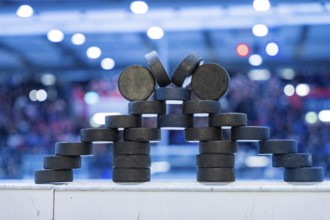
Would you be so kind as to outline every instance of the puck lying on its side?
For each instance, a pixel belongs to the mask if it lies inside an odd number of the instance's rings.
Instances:
[[[302,167],[304,168],[288,169],[284,169],[284,181],[289,182],[322,182],[324,179],[324,172],[322,167]]]
[[[234,168],[197,168],[197,181],[200,182],[231,182],[235,181],[235,172]]]
[[[70,169],[81,168],[81,157],[79,156],[45,156],[43,160],[43,165],[44,169],[61,170]]]
[[[214,114],[209,116],[209,125],[213,127],[221,127],[228,126],[232,127],[245,126],[247,125],[247,115],[243,113],[217,113],[219,114]]]
[[[210,127],[199,127],[195,128],[189,128],[185,129],[185,140],[188,141],[208,141],[221,140],[221,130],[220,128]]]
[[[142,125],[141,117],[140,116],[132,115],[112,115],[110,116],[106,116],[105,119],[105,127],[108,128],[126,128],[141,127]]]
[[[157,101],[134,101],[132,102],[129,103],[128,111],[129,109],[129,114],[137,115],[148,114],[166,114],[166,104],[165,102]]]
[[[35,183],[38,184],[50,183],[63,182],[72,182],[73,180],[73,171],[71,170],[40,170],[35,172]]]
[[[188,76],[192,75],[195,70],[203,61],[202,56],[201,58],[198,54],[192,53],[185,57],[184,59],[179,65],[172,75],[171,80],[176,86],[181,87],[182,87],[183,84],[185,80]]]
[[[221,103],[217,101],[211,100],[193,100],[191,101],[185,101],[183,104],[183,110],[182,110],[184,114],[190,114],[203,113],[207,113],[211,114],[218,113],[221,111]]]
[[[151,165],[151,157],[148,155],[117,155],[113,157],[113,167],[116,168],[149,168]]]
[[[197,68],[192,77],[192,81],[191,83],[193,92],[200,98],[206,100],[218,100],[225,95],[228,89],[229,85],[229,75],[225,69],[221,66],[217,64],[209,63],[211,64],[204,64]]]
[[[201,141],[199,144],[199,153],[202,154],[234,154],[237,150],[237,143],[232,141],[218,140],[220,141]]]
[[[102,142],[110,142],[117,141],[119,138],[118,134],[118,130],[114,129],[104,128],[88,128],[84,129],[81,129],[80,132],[81,141],[89,143],[101,141]]]
[[[93,145],[90,143],[78,143],[60,142],[56,142],[55,145],[55,155],[70,156],[90,155],[94,154],[93,153]]]
[[[154,128],[130,128],[124,130],[124,140],[127,141],[159,141],[161,138],[161,134],[160,129]]]
[[[157,83],[160,87],[165,87],[171,83],[171,81],[161,61],[160,60],[156,51],[151,51],[153,52],[148,53],[144,56],[153,75]]]
[[[240,127],[232,127],[231,130],[231,140],[236,141],[253,141],[266,140],[270,138],[270,131],[268,127],[258,126],[242,126]]]
[[[114,167],[112,176],[113,182],[146,182],[150,181],[150,169],[148,168],[141,168],[137,169],[131,168],[115,168]]]
[[[119,155],[149,155],[150,153],[150,143],[148,142],[142,142],[124,141],[113,142],[113,154],[114,156]]]
[[[274,167],[294,168],[305,167],[311,167],[312,165],[312,158],[311,154],[307,153],[290,153],[288,154],[274,154],[272,157],[273,168]]]
[[[158,115],[157,120],[157,124],[158,128],[182,128],[182,129],[186,128],[193,127],[194,124],[194,120],[192,116],[188,115],[170,114],[166,114],[162,115]]]
[[[191,90],[186,88],[176,87],[165,87],[163,88],[157,88],[155,91],[154,95],[154,99],[158,101],[177,100],[183,101],[190,100],[191,98]]]
[[[258,145],[258,153],[261,154],[279,154],[296,153],[298,152],[297,143],[297,141],[295,140],[275,139],[269,139],[271,140],[260,141]]]
[[[200,154],[196,156],[196,166],[200,168],[234,168],[235,164],[235,157],[232,153],[232,155],[228,154]]]
[[[135,66],[130,66],[124,69],[121,73],[118,80],[118,88],[120,92],[123,97],[130,101],[140,101],[145,100],[151,96],[154,91],[155,87],[155,83],[154,78],[150,70],[145,67],[137,65],[133,65]]]

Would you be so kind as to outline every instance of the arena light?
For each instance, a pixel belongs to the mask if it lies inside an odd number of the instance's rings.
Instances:
[[[36,99],[41,102],[45,101],[46,100],[48,95],[46,91],[42,89],[41,89],[37,91],[36,94]]]
[[[247,157],[245,161],[245,165],[248,167],[267,167],[269,165],[270,161],[268,157],[266,156],[251,156]]]
[[[86,52],[86,55],[91,59],[96,59],[100,57],[102,53],[101,49],[99,47],[91,46],[93,47],[89,47]]]
[[[255,24],[252,29],[252,33],[256,36],[258,37],[262,37],[267,36],[268,32],[268,27],[266,25],[262,24]]]
[[[91,126],[96,127],[98,127],[105,124],[105,117],[107,116],[116,115],[120,115],[120,113],[116,112],[110,112],[106,113],[96,113],[91,117],[90,122]]]
[[[291,84],[287,84],[284,88],[284,93],[287,97],[288,95],[289,97],[294,95],[295,89],[293,85]]]
[[[16,15],[23,18],[28,18],[32,16],[33,16],[34,12],[33,8],[29,5],[23,5],[19,6],[19,7],[16,12]]]
[[[287,68],[283,69],[280,71],[280,75],[283,79],[287,80],[291,80],[295,78],[295,71],[291,68]]]
[[[275,42],[271,42],[267,44],[265,49],[267,54],[270,56],[276,56],[279,52],[279,47]]]
[[[50,30],[47,34],[47,37],[49,41],[54,42],[59,42],[63,41],[64,37],[64,33],[61,31],[57,29],[52,29],[54,30]]]
[[[36,98],[37,90],[31,90],[29,93],[29,97],[31,101],[37,101],[37,96]]]
[[[111,58],[106,58],[102,59],[101,63],[101,67],[105,70],[109,70],[113,69],[115,65],[115,61]]]
[[[309,124],[315,124],[318,120],[318,116],[316,112],[309,112],[307,113],[306,113],[305,117],[305,121]]]
[[[253,69],[248,72],[248,76],[251,80],[258,81],[264,81],[270,79],[271,75],[270,71],[267,69]]]
[[[303,84],[298,84],[296,88],[296,92],[298,96],[307,96],[309,94],[310,88],[308,84],[307,84],[301,83]]]
[[[261,56],[257,54],[254,54],[249,57],[249,61],[250,65],[255,66],[260,66],[262,64],[263,60]]]
[[[45,73],[47,74],[43,74],[41,77],[41,83],[46,86],[50,86],[55,84],[56,82],[56,76],[50,73]]]
[[[155,27],[151,27],[147,30],[147,34],[150,39],[158,40],[159,39],[163,38],[164,34],[164,32],[162,28],[161,27],[153,26]]]
[[[85,35],[81,33],[78,33],[74,34],[71,38],[71,42],[75,45],[81,45],[85,43],[86,39]]]
[[[253,3],[253,8],[257,11],[268,11],[270,9],[271,5],[269,1],[270,0],[254,0]]]
[[[149,8],[147,3],[143,1],[133,1],[130,5],[130,10],[135,14],[145,14],[147,13]]]
[[[245,57],[249,55],[250,51],[250,49],[248,45],[244,43],[241,43],[237,45],[236,50],[237,54],[241,57]]]
[[[84,96],[84,100],[87,104],[92,105],[93,105],[99,102],[100,98],[98,93],[91,91],[89,92],[87,92]]]
[[[318,117],[320,121],[325,122],[330,122],[330,110],[323,110],[319,112]]]

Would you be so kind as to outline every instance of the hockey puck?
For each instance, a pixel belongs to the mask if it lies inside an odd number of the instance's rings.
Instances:
[[[160,87],[165,87],[171,83],[171,81],[161,61],[160,60],[156,51],[152,51],[144,56],[153,75],[157,83]]]
[[[211,64],[204,64],[197,68],[194,73],[192,77],[192,89],[195,94],[200,98],[206,100],[218,100],[225,95],[228,89],[229,85],[229,75],[225,69],[221,66],[217,64],[209,63]]]
[[[113,157],[113,167],[116,168],[149,168],[151,165],[151,157],[148,155],[117,155]]]
[[[105,119],[105,127],[108,128],[128,128],[141,127],[142,125],[141,117],[140,116],[132,115],[112,115],[110,116],[106,116]]]
[[[71,170],[40,170],[35,172],[35,183],[38,184],[50,183],[65,182],[72,182],[73,180],[73,171]]]
[[[185,57],[184,59],[179,65],[172,75],[171,80],[176,86],[181,87],[182,87],[183,84],[185,79],[189,76],[192,75],[195,70],[203,61],[202,56],[201,58],[198,54],[192,53]]]
[[[185,140],[188,141],[208,141],[221,140],[221,130],[220,128],[210,127],[200,127],[196,128],[189,128],[185,129]]]
[[[161,134],[160,129],[154,128],[130,128],[124,130],[124,140],[127,141],[159,141],[161,138]]]
[[[240,127],[232,127],[231,130],[231,140],[236,141],[255,141],[266,140],[270,138],[270,131],[268,127],[258,126],[242,126]]]
[[[324,179],[324,172],[322,167],[302,167],[304,168],[288,169],[284,169],[284,181],[289,182],[322,182]]]
[[[234,168],[197,168],[197,181],[200,182],[231,182],[235,181],[235,172]]]
[[[154,78],[150,70],[143,66],[135,65],[126,68],[122,71],[119,77],[118,82],[118,88],[120,92],[123,97],[130,101],[140,101],[145,100],[151,96],[154,91],[155,87],[155,83]]]
[[[191,90],[186,88],[176,87],[166,87],[164,88],[158,88],[155,90],[154,97],[155,100],[159,101],[178,100],[183,101],[190,100],[191,98]]]
[[[211,100],[196,100],[191,101],[185,101],[183,104],[183,110],[182,110],[184,114],[188,114],[205,113],[211,114],[218,113],[221,111],[221,106],[220,102]]]
[[[199,168],[234,168],[235,164],[235,156],[232,154],[200,154],[196,156],[196,166]]]
[[[148,142],[142,142],[124,141],[117,141],[119,142],[114,142],[113,147],[113,155],[149,155],[150,153],[150,143]]]
[[[289,140],[275,139],[271,139],[273,140],[260,141],[258,145],[258,153],[261,154],[279,154],[296,153],[298,152],[297,143],[297,141],[295,140]]]
[[[81,141],[84,142],[90,143],[95,142],[111,142],[116,141],[119,139],[118,130],[114,129],[104,128],[87,128],[85,129],[81,129],[80,133]]]
[[[232,141],[218,140],[220,141],[201,141],[199,144],[199,153],[202,154],[234,154],[237,150],[237,143]]]
[[[78,143],[60,142],[56,142],[55,145],[55,155],[70,156],[90,155],[94,154],[93,153],[93,145],[90,143]]]
[[[129,103],[128,111],[129,109],[129,114],[137,115],[148,114],[166,114],[166,106],[165,102],[157,101],[134,101],[132,102]]]
[[[43,167],[44,169],[61,170],[70,169],[81,168],[81,157],[79,156],[45,156],[43,160]]]
[[[170,114],[165,114],[163,115],[158,115],[157,120],[158,129],[159,128],[163,128],[172,129],[170,128],[177,129],[183,129],[191,127],[193,127],[194,123],[194,120],[192,116],[188,115]]]
[[[272,161],[273,167],[296,168],[305,167],[311,167],[312,165],[312,158],[311,154],[307,153],[291,153],[289,154],[274,154],[272,157]]]
[[[140,169],[134,168],[113,168],[113,172],[112,176],[113,182],[146,182],[150,181],[150,169],[148,168],[138,168]]]
[[[246,126],[247,124],[247,115],[243,113],[220,113],[216,114],[213,114],[209,116],[209,125],[213,127],[224,127],[226,126],[231,127]]]

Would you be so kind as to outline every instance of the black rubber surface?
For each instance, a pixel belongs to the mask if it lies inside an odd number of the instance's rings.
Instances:
[[[191,98],[191,90],[186,88],[176,87],[166,87],[162,88],[157,88],[155,91],[154,95],[154,99],[159,101],[174,100],[180,100],[184,101],[192,99]]]
[[[171,78],[171,80],[176,86],[181,87],[182,87],[183,84],[185,79],[189,76],[193,74],[193,73],[199,65],[203,62],[203,58],[198,55],[199,54],[192,53],[185,57],[184,59],[178,66],[176,70],[174,72]]]
[[[298,152],[297,141],[295,140],[274,139],[269,139],[271,140],[261,141],[259,142],[258,147],[258,153],[261,154],[281,154],[292,153],[296,153]]]
[[[117,155],[113,157],[113,167],[116,168],[149,168],[151,165],[151,157],[148,155]]]
[[[159,128],[180,128],[184,129],[185,128],[189,128],[194,126],[194,119],[193,117],[189,115],[171,114],[167,114],[163,115],[158,115],[157,120],[158,129]]]
[[[140,101],[145,100],[151,96],[154,91],[155,87],[155,81],[153,75],[150,70],[143,66],[135,65],[126,68],[122,71],[118,80],[118,88],[120,92],[123,97],[130,101]]]
[[[101,141],[104,142],[110,142],[117,141],[119,138],[118,131],[117,129],[101,128],[87,128],[85,129],[81,129],[80,133],[81,141],[89,143]]]
[[[110,116],[106,116],[105,119],[105,127],[108,128],[128,128],[141,127],[142,125],[142,121],[140,116],[132,115],[112,115]]]
[[[113,147],[113,155],[149,155],[150,153],[150,143],[148,142],[142,142],[124,141],[117,141],[119,142],[114,142]]]
[[[196,166],[199,168],[234,168],[235,164],[235,156],[232,154],[200,154],[196,156]]]
[[[251,141],[268,140],[270,137],[270,131],[268,127],[258,126],[242,126],[240,127],[232,127],[231,130],[231,140],[236,141]]]
[[[78,143],[60,142],[56,142],[55,145],[55,155],[70,156],[90,155],[94,154],[93,153],[93,145],[90,143]]]
[[[130,128],[124,130],[124,140],[127,141],[159,141],[161,138],[161,130],[157,128]]]
[[[157,101],[134,101],[132,102],[129,103],[128,111],[129,109],[129,114],[137,115],[148,114],[166,114],[166,104],[165,102]]]
[[[157,83],[160,87],[164,87],[170,84],[171,82],[171,81],[161,61],[160,60],[156,51],[151,51],[153,52],[148,53],[144,56],[153,75]]]
[[[45,156],[43,160],[43,168],[46,169],[58,170],[69,169],[81,168],[81,157],[79,156]]]
[[[220,128],[210,127],[200,127],[196,128],[189,128],[185,129],[185,140],[188,141],[206,141],[221,140],[221,130]]]
[[[200,182],[231,182],[235,181],[235,172],[234,168],[197,168],[197,181]]]
[[[324,179],[324,172],[322,167],[303,167],[305,168],[288,169],[284,169],[284,181],[289,182],[322,182]]]
[[[217,64],[209,63],[211,64],[204,64],[197,68],[192,77],[192,81],[191,83],[193,92],[200,98],[206,100],[218,100],[225,95],[228,89],[230,80],[229,75],[225,69],[221,66]]]
[[[50,183],[65,182],[72,182],[73,180],[73,171],[71,170],[40,170],[35,172],[35,183],[38,184]]]
[[[307,167],[311,167],[312,165],[312,155],[308,153],[291,153],[289,154],[274,154],[272,157],[273,168],[274,167],[294,168]]]
[[[146,182],[150,181],[150,169],[148,168],[141,168],[137,169],[131,168],[114,168],[113,170],[112,179],[113,177],[113,182]]]
[[[219,113],[221,110],[221,103],[217,101],[209,100],[193,100],[191,101],[185,101],[183,104],[183,113],[186,114],[206,113],[212,114],[217,113]]]
[[[199,144],[199,153],[202,154],[234,154],[237,150],[237,143],[232,141],[218,140],[220,141],[201,141]]]
[[[219,127],[228,126],[232,127],[245,126],[247,125],[247,115],[243,113],[220,113],[216,114],[213,114],[209,116],[209,125],[215,127]]]

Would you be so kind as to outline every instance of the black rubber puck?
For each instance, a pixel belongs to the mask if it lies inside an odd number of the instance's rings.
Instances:
[[[184,101],[192,99],[191,98],[191,90],[186,88],[176,87],[166,87],[164,88],[157,88],[155,91],[154,95],[154,99],[159,101],[176,100]]]
[[[111,142],[116,141],[119,139],[118,130],[114,129],[104,128],[87,128],[85,129],[81,129],[80,133],[81,141],[84,142],[90,143],[95,142]]]
[[[218,140],[220,141],[201,141],[199,144],[199,153],[202,154],[234,154],[237,150],[237,143],[232,141]]]
[[[73,180],[73,171],[71,170],[40,170],[35,172],[35,183],[38,184],[50,183],[65,182],[72,182]]]
[[[200,65],[203,61],[202,56],[201,58],[198,54],[192,53],[185,57],[184,59],[179,65],[172,75],[171,80],[176,86],[181,87],[182,87],[183,84],[185,79],[189,76],[193,74],[197,67],[201,66]]]
[[[185,101],[183,104],[183,113],[186,114],[207,113],[210,114],[219,113],[221,110],[221,106],[220,102],[211,100],[193,100],[191,101]]]
[[[113,168],[113,175],[112,173],[113,182],[146,182],[150,181],[150,169],[148,168],[141,168],[137,169],[131,168]]]
[[[129,108],[129,114],[137,115],[148,114],[166,114],[166,104],[165,102],[157,101],[132,101],[134,102],[130,102],[129,105],[128,110]]]
[[[216,114],[213,114],[209,116],[209,125],[213,127],[224,127],[226,126],[231,127],[246,126],[247,124],[247,115],[243,113],[220,113]]]
[[[200,127],[196,128],[189,128],[185,129],[185,140],[188,141],[208,141],[221,140],[221,130],[220,128],[210,127]]]
[[[197,168],[197,181],[200,182],[231,182],[235,181],[235,172],[234,168]]]
[[[143,66],[135,65],[126,68],[122,71],[118,80],[118,87],[120,92],[123,97],[130,101],[140,101],[145,100],[151,96],[154,91],[155,87],[155,81],[153,76],[150,70]]]
[[[235,156],[232,154],[200,154],[196,156],[196,166],[199,168],[234,168],[235,164]]]
[[[124,140],[127,141],[159,141],[161,138],[161,130],[156,128],[130,128],[124,130]]]
[[[225,95],[228,89],[230,80],[229,75],[225,69],[221,66],[217,64],[209,63],[211,64],[204,64],[197,68],[194,73],[192,77],[192,81],[191,83],[193,92],[200,98],[206,100],[218,100]]]
[[[159,128],[166,128],[171,129],[169,128],[178,129],[182,129],[186,128],[193,127],[194,123],[194,119],[192,116],[188,115],[170,114],[165,114],[163,115],[158,115],[157,120],[158,129]]]
[[[149,168],[151,165],[151,157],[148,155],[117,155],[113,157],[113,167],[116,168]]]
[[[128,128],[141,127],[142,125],[141,117],[140,116],[132,115],[112,115],[110,116],[106,116],[105,119],[105,127],[108,128]]]
[[[312,165],[312,158],[311,154],[307,153],[291,153],[289,154],[274,154],[272,157],[273,168],[274,167],[294,168],[307,167],[311,167]]]
[[[255,141],[266,140],[270,138],[270,131],[268,127],[258,126],[242,126],[240,127],[232,127],[231,130],[231,140],[236,141]]]
[[[288,169],[284,169],[284,181],[289,182],[322,182],[324,179],[324,172],[322,167],[302,167],[304,168]]]
[[[171,81],[161,61],[160,60],[156,51],[152,51],[144,56],[153,75],[157,83],[160,87],[165,87],[171,83]]]
[[[43,162],[43,168],[46,169],[58,170],[69,169],[81,168],[81,157],[79,156],[45,156]]]
[[[297,141],[295,140],[289,140],[275,139],[271,139],[273,140],[260,141],[258,145],[258,153],[261,154],[279,154],[296,153],[298,152],[297,143]]]
[[[113,155],[149,155],[150,153],[150,143],[148,142],[142,142],[124,141],[120,141],[118,142],[114,142],[113,147]]]
[[[93,145],[90,143],[78,143],[60,142],[56,142],[55,145],[55,155],[70,156],[90,155],[94,154],[93,153]]]

